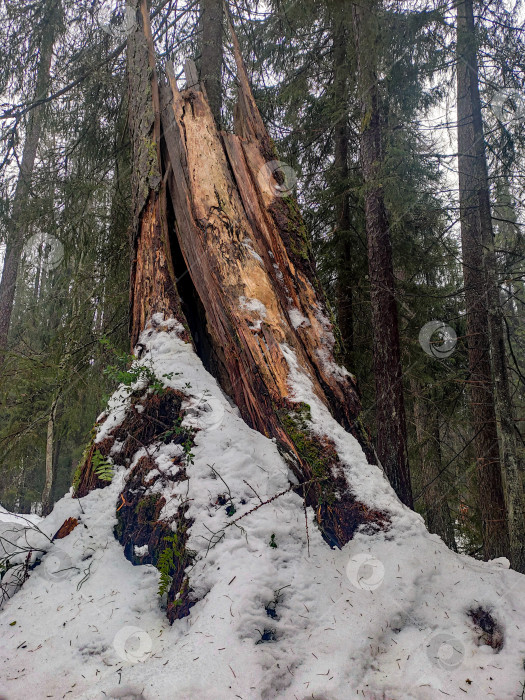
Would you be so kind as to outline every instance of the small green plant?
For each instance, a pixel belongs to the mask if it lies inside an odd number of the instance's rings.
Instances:
[[[82,474],[82,470],[83,460],[80,460],[75,470],[73,477],[72,488],[73,486],[73,494],[77,494],[76,493],[80,485],[81,478]]]
[[[185,455],[186,463],[189,464],[194,464],[194,455],[192,452],[195,430],[190,427],[182,427],[183,416],[179,416],[174,423],[174,434],[178,436],[185,436],[181,444],[181,445]]]
[[[175,558],[180,559],[184,554],[179,543],[179,537],[177,533],[174,533],[162,539],[169,544],[160,554],[157,561],[156,566],[160,573],[158,595],[162,597],[169,589],[173,580],[172,573],[176,567]]]
[[[272,534],[270,539],[269,546],[272,548],[277,548],[278,546],[275,540],[275,534]]]
[[[104,481],[111,482],[114,474],[113,465],[101,454],[99,450],[94,450],[91,460],[93,471],[100,480]]]
[[[136,364],[136,359],[134,355],[127,353],[120,353],[113,347],[107,338],[101,338],[100,343],[111,351],[115,357],[117,364],[109,365],[104,369],[104,374],[114,381],[118,384],[126,386],[131,394],[133,385],[140,380],[144,380],[155,394],[163,394],[166,390],[162,379],[170,380],[176,375],[181,374],[173,372],[164,373],[161,378],[157,377],[153,369],[150,365],[142,364]]]
[[[183,427],[182,424],[185,416],[179,416],[174,422],[172,427],[159,435],[159,439],[161,439],[166,443],[170,441],[175,436],[182,439],[178,441],[184,452],[186,464],[194,464],[194,455],[192,452],[194,441],[195,429],[191,427]]]

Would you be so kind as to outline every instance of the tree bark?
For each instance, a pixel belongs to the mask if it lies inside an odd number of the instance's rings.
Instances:
[[[56,412],[59,399],[59,394],[54,399],[51,407],[47,425],[46,449],[45,456],[45,483],[42,495],[42,516],[44,517],[50,513],[53,507],[52,498],[52,490],[54,478],[54,435]]]
[[[414,421],[420,458],[419,477],[425,510],[425,519],[428,530],[440,536],[450,549],[455,551],[456,547],[453,524],[448,504],[447,493],[443,489],[443,481],[440,477],[441,463],[441,453],[438,414],[432,404],[432,387],[425,388],[412,376],[411,382],[414,410]]]
[[[135,347],[140,333],[145,327],[147,320],[157,313],[183,320],[171,257],[165,210],[166,204],[166,184],[161,174],[160,139],[160,113],[159,88],[156,75],[154,47],[151,32],[147,0],[135,0],[136,23],[128,39],[127,64],[129,92],[129,122],[132,144],[132,201],[133,215],[131,229],[132,263],[130,285],[130,334],[132,352]]]
[[[376,401],[377,452],[380,463],[401,501],[410,507],[413,506],[407,451],[407,441],[397,307],[395,296],[391,238],[381,182],[382,147],[376,59],[377,32],[375,26],[378,5],[374,2],[366,5],[353,4],[353,20],[358,62],[358,80],[362,111],[361,151],[360,156],[365,188],[364,194],[373,332],[373,346]]]
[[[478,476],[486,558],[509,555],[512,567],[525,572],[525,514],[521,466],[518,457],[514,419],[509,389],[502,320],[502,312],[498,286],[487,166],[479,90],[478,63],[472,0],[463,0],[457,7],[457,33],[458,157],[462,246],[469,341],[469,362],[471,374],[471,405],[478,469]],[[498,423],[500,444],[498,448]]]
[[[30,193],[32,176],[42,129],[45,108],[45,104],[39,104],[30,111],[27,124],[26,135],[20,166],[20,170],[14,195],[10,220],[10,230],[8,234],[0,287],[0,366],[4,361],[15,294],[18,272],[26,236],[27,222],[25,211]],[[44,98],[48,93],[50,77],[50,70],[54,43],[61,12],[61,0],[50,0],[47,4],[47,10],[40,48],[34,95],[34,101]]]
[[[209,105],[217,125],[221,125],[222,94],[223,41],[224,16],[223,5],[224,0],[201,0],[202,20],[202,29],[201,78],[206,90]]]

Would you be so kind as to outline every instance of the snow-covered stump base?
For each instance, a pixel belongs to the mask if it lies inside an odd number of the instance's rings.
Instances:
[[[208,390],[196,395],[191,395],[191,382],[185,382],[183,391],[168,385],[179,372],[171,371],[157,375],[150,351],[141,358],[135,361],[135,372],[144,377],[134,387],[122,388],[111,401],[119,407],[101,415],[94,429],[92,441],[78,470],[73,491],[74,498],[85,497],[91,490],[108,487],[113,469],[125,469],[124,485],[115,504],[117,523],[113,534],[123,546],[126,558],[135,565],[154,565],[161,574],[159,591],[166,600],[167,617],[171,622],[187,615],[196,600],[187,571],[191,569],[195,552],[187,547],[189,530],[195,519],[206,521],[206,509],[196,512],[195,517],[188,517],[190,480],[195,478],[193,447],[196,435],[203,430],[199,417],[215,410],[223,417],[224,409],[217,406]],[[342,547],[360,528],[369,533],[388,528],[388,519],[385,514],[358,501],[352,493],[334,442],[325,435],[313,433],[310,404],[282,398],[276,413],[288,441],[275,443],[289,468],[287,487],[263,499],[256,489],[251,489],[251,499],[241,498],[241,505],[252,504],[239,515],[230,486],[210,464],[211,476],[219,481],[220,491],[211,505],[224,511],[228,519],[223,528],[209,531],[208,547],[213,547],[225,537],[226,530],[234,526],[245,533],[245,518],[292,492],[303,500],[305,534],[309,545],[308,508],[312,508],[316,526],[329,546]],[[142,336],[141,349],[152,348],[158,343],[157,335],[171,326],[155,318]],[[276,548],[274,540],[269,540],[271,548]],[[184,341],[173,331],[179,343]]]

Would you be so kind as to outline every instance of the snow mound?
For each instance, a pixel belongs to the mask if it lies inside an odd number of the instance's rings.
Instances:
[[[302,499],[288,489],[292,475],[273,441],[248,428],[189,346],[179,339],[176,328],[165,332],[146,331],[140,340],[146,349],[140,361],[151,363],[157,377],[173,375],[165,384],[187,394],[187,422],[198,429],[187,482],[165,494],[167,503],[189,498],[188,517],[195,518],[187,545],[197,553],[188,575],[197,601],[189,616],[169,625],[157,594],[159,573],[152,565],[132,566],[113,534],[118,499],[129,469],[117,468],[111,484],[77,501],[67,494],[38,526],[50,539],[67,517],[78,518],[79,524],[65,539],[36,543],[47,551],[22,587],[0,612],[2,694],[8,700],[32,698],[131,698],[146,700],[307,700],[346,700],[351,698],[421,700],[445,697],[519,699],[525,679],[525,577],[507,569],[504,560],[485,563],[450,552],[439,538],[426,532],[422,518],[400,504],[378,467],[368,465],[357,441],[337,424],[314,394],[292,351],[287,349],[291,398],[311,405],[312,429],[333,439],[359,502],[388,514],[391,528],[373,535],[360,532],[341,550],[331,550],[324,541],[309,511],[307,531]],[[97,439],[122,422],[126,401],[121,390],[113,399]],[[501,644],[487,645],[496,636],[478,627],[493,621]],[[169,454],[159,447],[155,455],[160,469],[167,463]],[[227,486],[232,496],[227,508],[218,503]],[[282,491],[288,491],[268,504],[260,505]],[[478,610],[478,625],[469,612]],[[253,510],[232,526],[232,520]]]

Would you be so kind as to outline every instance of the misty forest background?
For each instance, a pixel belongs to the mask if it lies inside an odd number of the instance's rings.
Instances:
[[[493,402],[495,382],[506,376],[516,464],[524,457],[525,283],[523,224],[525,133],[525,42],[521,2],[474,3],[475,32],[463,27],[464,56],[472,49],[477,58],[494,246],[494,280],[503,327],[502,367],[497,370],[493,336],[480,338],[491,381],[474,378],[467,315],[470,295],[465,293],[465,270],[473,270],[462,244],[457,135],[457,79],[464,61],[458,46],[457,6],[467,3],[382,1],[359,2],[300,0],[230,0],[227,8],[238,35],[258,105],[282,162],[283,192],[297,192],[318,270],[337,323],[340,361],[356,376],[362,397],[363,419],[375,439],[378,427],[378,344],[382,330],[372,307],[365,199],[370,190],[369,165],[363,157],[363,133],[373,119],[380,147],[379,176],[389,225],[398,319],[393,327],[386,307],[383,316],[388,339],[394,327],[400,349],[401,380],[398,387],[407,421],[397,418],[406,440],[414,507],[453,549],[483,556],[482,508],[487,496],[479,471],[479,417],[473,405]],[[0,504],[17,512],[48,510],[69,488],[96,418],[129,364],[129,293],[131,196],[125,48],[128,17],[124,4],[86,0],[3,0],[0,11],[0,261],[3,266],[0,313]],[[207,80],[208,95],[224,130],[231,128],[237,84],[222,2],[215,0],[154,0],[150,6],[158,61],[172,60],[182,84],[184,59],[193,58]],[[419,340],[420,329],[433,320],[441,320],[457,334],[457,344],[441,345],[450,335],[434,332],[425,351]],[[19,258],[14,299],[8,300],[5,262],[10,255]],[[505,444],[502,407],[496,400],[496,420],[488,421]],[[522,499],[523,473],[520,466],[519,483],[503,484]],[[372,108],[363,110],[363,95],[373,95]],[[474,402],[471,389],[475,382],[483,395]]]

